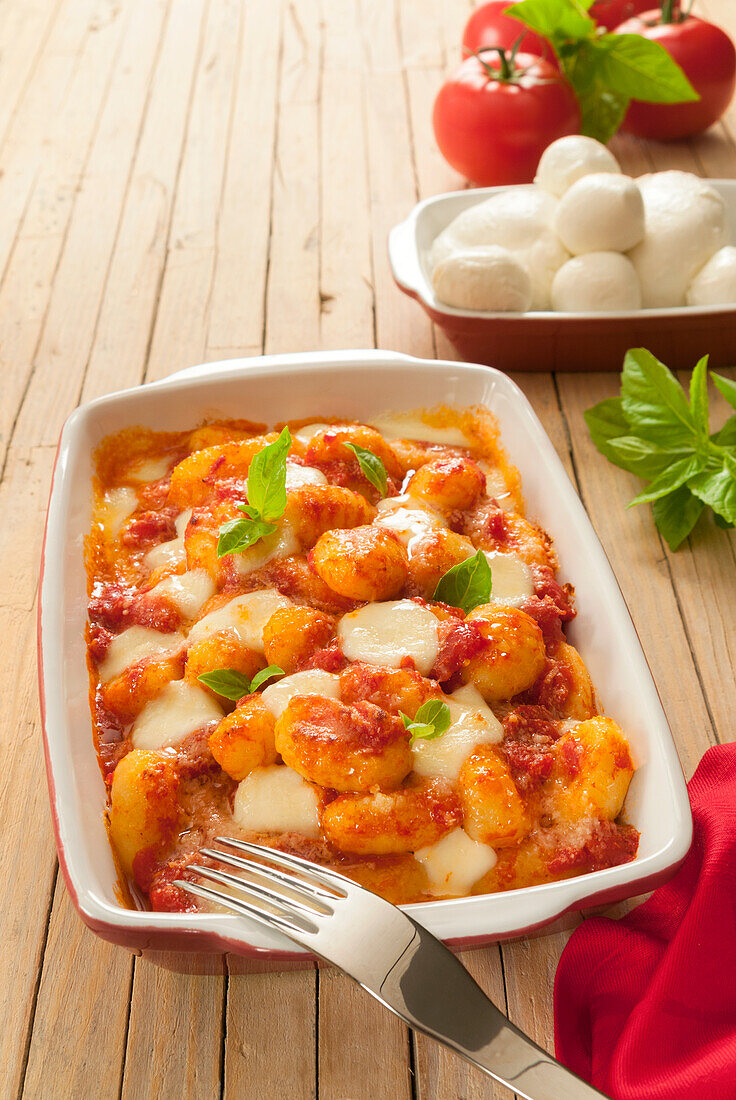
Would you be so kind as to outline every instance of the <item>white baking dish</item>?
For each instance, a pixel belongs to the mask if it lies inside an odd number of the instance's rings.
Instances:
[[[434,933],[458,946],[492,941],[532,931],[569,910],[641,893],[668,877],[684,858],[691,842],[691,819],[686,789],[673,741],[642,650],[611,568],[550,441],[524,395],[504,374],[481,366],[420,360],[381,351],[349,351],[233,360],[194,368],[164,381],[104,397],[76,410],[63,428],[52,486],[43,556],[39,625],[40,679],[50,797],[61,866],[74,903],[85,922],[103,937],[141,951],[233,951],[253,959],[282,960],[300,954],[285,938],[232,916],[132,911],[119,904],[115,869],[103,820],[105,794],[92,741],[84,635],[87,601],[83,543],[90,524],[92,452],[104,436],[134,424],[161,430],[185,429],[212,415],[272,422],[289,418],[343,416],[369,421],[381,412],[442,404],[484,404],[499,416],[506,453],[521,472],[528,512],[554,536],[562,566],[562,578],[575,582],[579,615],[569,631],[572,642],[581,649],[605,709],[628,731],[638,767],[626,804],[627,819],[641,831],[640,851],[634,862],[564,881],[492,895],[412,905],[407,909]]]

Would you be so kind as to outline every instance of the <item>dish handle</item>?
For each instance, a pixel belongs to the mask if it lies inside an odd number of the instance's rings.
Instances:
[[[412,362],[423,362],[416,357],[397,352],[378,349],[369,349],[361,350],[348,349],[346,350],[324,351],[305,353],[289,353],[218,360],[190,366],[172,373],[160,382],[153,384],[159,386],[175,380],[209,377],[216,373],[228,371],[235,369],[239,371],[267,366],[272,367],[283,367],[337,363],[349,370],[369,366],[378,361],[382,363],[390,362],[401,365]]]
[[[411,216],[390,229],[388,237],[388,252],[391,269],[395,281],[404,292],[416,298],[420,297],[420,290],[423,280],[423,275],[419,262],[415,239],[416,227],[415,217]]]

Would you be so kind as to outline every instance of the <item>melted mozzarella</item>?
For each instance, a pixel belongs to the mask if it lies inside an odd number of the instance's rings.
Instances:
[[[185,619],[193,619],[198,615],[204,605],[216,591],[216,587],[212,579],[206,571],[200,569],[178,574],[170,575],[154,587],[151,591],[156,594],[164,597],[169,603],[173,604]]]
[[[405,657],[412,658],[419,672],[425,676],[432,667],[439,651],[438,620],[427,608],[409,600],[370,603],[342,617],[338,626],[338,636],[341,648],[348,660],[397,668]]]
[[[129,488],[113,488],[106,492],[102,503],[97,512],[97,521],[103,528],[106,536],[111,539],[117,538],[123,524],[136,509],[138,505],[138,500],[136,490]]]
[[[184,680],[170,682],[159,695],[146,705],[133,724],[129,735],[136,749],[156,750],[177,744],[192,732],[222,718],[223,711],[208,693]]]
[[[446,527],[446,523],[435,513],[407,493],[398,497],[382,499],[377,505],[378,515],[373,522],[394,532],[403,544],[407,547],[408,555],[411,559],[415,546],[435,528]]]
[[[435,896],[455,896],[466,895],[477,881],[495,865],[497,858],[495,851],[488,846],[471,840],[462,828],[457,828],[438,842],[414,852],[415,857],[425,868],[429,882],[428,891]]]
[[[469,447],[469,441],[465,434],[457,427],[435,427],[427,424],[418,417],[402,414],[384,416],[371,421],[371,425],[377,429],[387,440],[396,439],[406,439],[465,448]]]
[[[340,699],[340,676],[319,669],[301,671],[287,676],[265,688],[262,692],[263,702],[277,719],[288,705],[293,696],[313,694],[319,696]]]
[[[485,474],[486,480],[486,490],[488,497],[496,500],[501,508],[505,510],[511,510],[513,506],[512,496],[502,471],[496,467],[491,467],[486,464],[481,462],[479,465]]]
[[[143,483],[154,482],[159,480],[166,475],[171,467],[171,460],[167,455],[161,458],[145,460],[135,463],[128,471],[126,476],[129,480]]]
[[[223,606],[212,611],[193,624],[188,637],[190,643],[198,642],[211,633],[227,630],[232,631],[244,645],[258,652],[263,652],[263,629],[273,613],[279,608],[291,606],[291,601],[274,589],[263,589],[236,597]]]
[[[293,433],[293,438],[305,444],[309,444],[315,435],[323,431],[329,430],[331,425],[324,423],[313,423],[304,426]]]
[[[306,466],[296,463],[287,461],[286,466],[286,489],[291,490],[298,489],[307,485],[320,484],[327,484],[327,479],[324,473],[320,470],[314,467]]]
[[[469,753],[479,744],[496,743],[503,738],[503,728],[478,691],[471,684],[452,693],[446,700],[451,715],[451,725],[443,735],[433,740],[418,739],[413,743],[414,771],[419,775],[431,777],[442,777],[453,781],[457,779],[461,768]]]
[[[164,657],[178,652],[186,641],[180,633],[164,633],[135,624],[114,637],[108,648],[104,659],[99,668],[101,682],[105,682],[119,675],[129,666],[145,658],[155,656]]]
[[[239,784],[234,798],[233,817],[236,824],[245,830],[255,832],[294,832],[307,836],[319,836],[318,799],[313,787],[288,766],[274,765],[263,768],[256,768]]]
[[[484,552],[491,567],[492,575],[492,592],[489,602],[509,606],[518,607],[534,594],[533,580],[530,568],[517,554],[494,552]]]
[[[273,559],[288,557],[297,553],[300,548],[299,543],[290,525],[284,521],[277,531],[262,539],[242,552],[233,554],[232,559],[238,574],[243,577],[260,568]]]
[[[150,571],[166,566],[178,567],[186,564],[186,551],[184,537],[187,526],[193,510],[189,509],[179,514],[175,520],[175,526],[177,533],[177,538],[154,546],[144,555],[144,562]]]

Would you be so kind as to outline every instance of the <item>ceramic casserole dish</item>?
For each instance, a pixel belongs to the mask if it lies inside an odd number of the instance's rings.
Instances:
[[[503,373],[482,366],[421,360],[381,351],[348,351],[231,360],[190,369],[166,380],[104,397],[76,410],[63,428],[52,485],[43,555],[39,620],[40,683],[46,760],[53,821],[61,866],[73,902],[85,923],[103,938],[154,957],[160,952],[236,953],[255,966],[286,966],[311,961],[280,935],[227,914],[136,911],[123,906],[104,820],[105,792],[92,738],[84,631],[88,606],[83,544],[90,525],[92,454],[104,436],[136,424],[159,430],[184,430],[211,416],[270,422],[313,415],[370,420],[382,413],[438,405],[485,405],[498,417],[507,456],[520,471],[528,514],[553,536],[561,563],[560,580],[574,581],[578,614],[569,632],[571,642],[582,651],[604,709],[625,727],[638,768],[628,794],[625,817],[642,833],[638,855],[632,862],[574,878],[500,893],[410,905],[408,911],[435,934],[458,948],[513,937],[538,929],[567,912],[646,892],[671,875],[686,855],[691,839],[691,819],[685,784],[666,719],[635,631],[614,576],[590,522],[547,435],[523,394]]]
[[[439,302],[432,287],[428,258],[433,241],[460,213],[506,187],[463,190],[439,195],[420,202],[403,222],[394,227],[389,236],[389,256],[394,279],[402,291],[418,301],[430,317],[444,332],[464,360],[491,364],[503,370],[543,371],[556,370],[620,370],[627,348],[645,346],[672,369],[691,369],[706,351],[710,353],[710,365],[715,368],[731,365],[736,358],[736,305],[666,308],[610,313],[533,311],[524,314],[462,310]],[[732,240],[736,242],[736,180],[707,180],[724,198]]]

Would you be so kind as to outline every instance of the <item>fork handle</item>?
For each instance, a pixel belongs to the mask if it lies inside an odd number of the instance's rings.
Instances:
[[[493,1003],[449,949],[413,920],[417,932],[378,989],[363,986],[411,1026],[431,1036],[454,1051],[526,1100],[590,1100],[605,1097],[554,1059],[514,1026]]]

